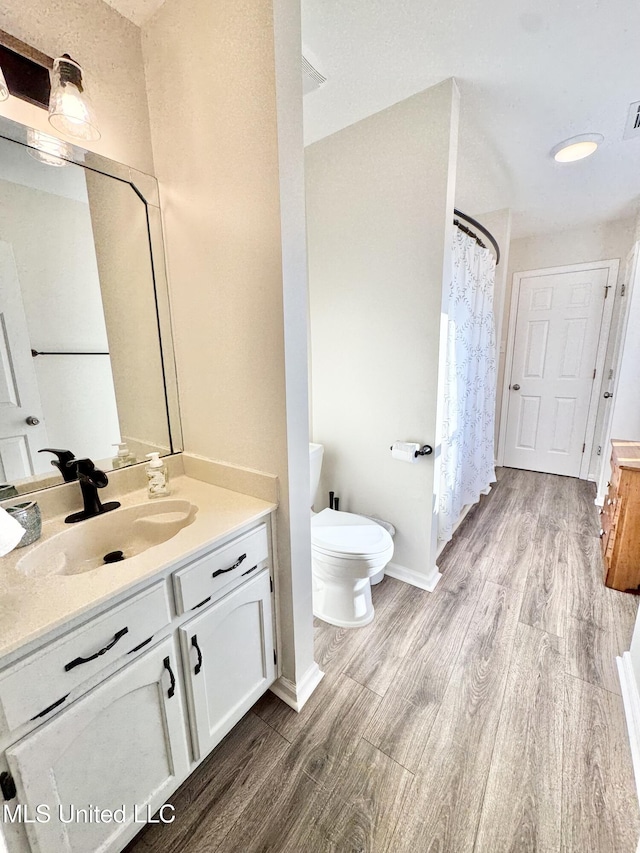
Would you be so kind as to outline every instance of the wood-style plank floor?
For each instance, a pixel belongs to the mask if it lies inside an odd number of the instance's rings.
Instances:
[[[629,648],[637,599],[603,586],[593,486],[578,480],[502,468],[496,487],[470,512],[439,561],[444,578],[431,595],[389,578],[374,588],[375,621],[364,629],[344,630],[316,620],[316,657],[326,676],[299,716],[268,692],[175,795],[176,823],[146,827],[127,849],[129,853],[449,853],[636,853],[640,820],[614,656]]]

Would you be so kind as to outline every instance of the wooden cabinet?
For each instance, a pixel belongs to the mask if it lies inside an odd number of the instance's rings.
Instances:
[[[640,442],[612,440],[611,475],[601,514],[601,528],[600,535],[602,551],[605,567],[605,582],[607,586],[623,591],[640,589]]]
[[[190,716],[192,721],[193,745],[196,758],[204,757],[239,720],[242,716],[273,682],[276,676],[270,581],[269,571],[262,571],[254,579],[247,582],[185,624],[180,630]]]
[[[7,750],[6,755],[17,789],[19,802],[35,817],[37,806],[47,806],[50,820],[27,823],[26,828],[32,853],[109,853],[120,850],[131,835],[132,822],[143,821],[159,808],[188,773],[190,760],[174,639],[168,638],[110,678],[93,691]],[[124,809],[124,822],[73,820],[72,808]]]

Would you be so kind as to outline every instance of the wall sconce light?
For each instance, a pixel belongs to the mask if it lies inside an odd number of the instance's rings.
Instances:
[[[53,137],[39,130],[28,128],[27,133],[28,154],[36,160],[50,166],[61,167],[68,165],[68,161],[72,155],[71,147],[69,143],[56,137]]]
[[[0,101],[6,101],[9,97],[9,92],[3,72],[0,66]]]
[[[101,135],[98,129],[94,109],[86,90],[82,69],[67,53],[55,59],[51,73],[51,91],[48,110],[50,124],[58,131],[68,136],[84,140],[98,140]]]
[[[87,141],[94,141],[100,138],[93,106],[88,96],[81,66],[66,53],[55,60],[0,29],[0,101],[6,99],[9,94],[49,111],[49,121],[56,130],[70,137]],[[2,85],[6,80],[4,91]]]

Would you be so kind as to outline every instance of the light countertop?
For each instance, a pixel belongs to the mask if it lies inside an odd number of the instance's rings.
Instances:
[[[78,624],[79,617],[110,601],[122,599],[127,591],[158,575],[165,569],[200,553],[209,546],[267,515],[276,508],[275,504],[184,476],[177,476],[171,480],[171,494],[168,499],[185,499],[199,507],[194,521],[170,539],[126,560],[108,565],[81,574],[44,577],[27,577],[15,568],[21,558],[48,538],[70,527],[64,523],[65,513],[52,519],[43,518],[42,537],[30,546],[16,549],[0,559],[0,667],[18,658],[18,650],[31,648],[36,641],[68,623]],[[148,499],[146,488],[108,497],[118,499],[124,507],[145,503],[159,505],[163,499]],[[77,522],[89,535],[93,519]]]

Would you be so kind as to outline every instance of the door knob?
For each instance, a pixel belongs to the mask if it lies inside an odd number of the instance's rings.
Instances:
[[[39,425],[40,421],[39,419],[33,416],[30,416],[26,418],[26,424],[30,426],[35,426]]]
[[[520,390],[520,385],[518,384],[514,384],[513,386],[512,384],[512,389],[518,391],[516,390]]]
[[[613,395],[612,393],[607,391],[603,395],[605,399],[609,399],[609,398],[613,397]]]

